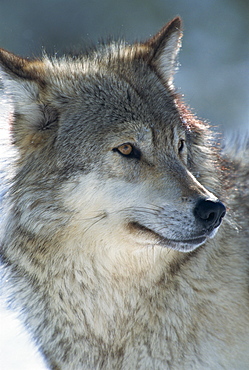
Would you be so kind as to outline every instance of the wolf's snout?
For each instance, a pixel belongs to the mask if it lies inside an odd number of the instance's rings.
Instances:
[[[210,200],[205,200],[201,199],[197,204],[194,210],[194,214],[196,218],[202,225],[207,231],[211,231],[215,228],[219,226],[226,212],[226,209],[222,202],[218,201],[215,202]]]

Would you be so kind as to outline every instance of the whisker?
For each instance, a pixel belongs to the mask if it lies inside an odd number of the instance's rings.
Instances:
[[[85,228],[84,233],[88,232],[91,228],[99,222],[100,222],[108,216],[106,215],[112,215],[124,213],[131,213],[131,211],[135,214],[144,214],[156,216],[164,209],[163,207],[151,204],[148,205],[150,206],[143,206],[137,207],[129,206],[119,210],[112,211],[108,211],[108,213],[103,210],[98,213],[94,216],[80,219],[84,222],[90,222],[89,226]],[[162,226],[159,230],[159,232],[165,228],[163,225]],[[172,224],[168,224],[169,227]]]
[[[85,233],[91,228],[99,222],[103,220],[105,217],[106,219],[106,213],[103,213],[97,216],[91,217],[84,219],[83,220],[85,221],[96,220],[90,224],[89,227],[88,227],[84,230],[84,234]]]
[[[170,226],[174,226],[174,224],[166,222],[168,223],[164,225],[162,225],[159,229],[158,227],[157,232],[160,232],[166,229],[166,227]]]
[[[159,212],[158,211],[157,209],[153,209],[148,207],[127,207],[123,209],[119,212],[124,212],[132,210],[135,213],[145,213],[155,215]]]

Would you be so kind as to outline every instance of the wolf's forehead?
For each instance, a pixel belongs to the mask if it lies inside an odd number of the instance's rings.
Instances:
[[[94,60],[65,60],[59,61],[49,66],[48,84],[55,93],[60,94],[72,99],[81,100],[87,98],[91,99],[91,103],[99,103],[106,107],[109,105],[114,105],[118,103],[131,105],[135,105],[137,110],[142,105],[144,111],[146,106],[155,109],[162,105],[168,108],[172,108],[173,102],[172,92],[165,86],[163,86],[162,82],[154,72],[144,63],[135,63],[134,61],[115,58],[107,64],[102,61],[98,63]]]
[[[153,95],[150,95],[151,87],[147,80],[141,81],[134,86],[133,82],[123,78],[123,77],[113,73],[97,73],[95,74],[81,75],[77,82],[71,81],[67,85],[62,87],[66,90],[61,92],[68,95],[68,108],[73,112],[81,113],[83,117],[93,120],[97,117],[97,121],[102,120],[107,124],[127,122],[127,124],[134,122],[143,122],[145,127],[149,127],[156,124],[157,122],[169,124],[172,118],[179,116],[177,108],[174,99],[162,85],[162,83],[154,84],[153,89]],[[70,109],[75,106],[75,110]]]
[[[159,139],[166,134],[166,130],[174,121],[174,125],[180,125],[180,116],[175,101],[174,93],[167,88],[153,71],[144,64],[130,61],[124,64],[124,59],[111,62],[111,64],[98,62],[98,69],[95,61],[75,60],[65,60],[51,67],[51,78],[48,83],[52,91],[52,98],[56,95],[54,101],[58,102],[58,108],[65,124],[64,128],[67,132],[76,129],[83,134],[87,133],[93,137],[101,133],[109,138],[122,135],[126,140],[131,139],[142,141],[149,135]]]

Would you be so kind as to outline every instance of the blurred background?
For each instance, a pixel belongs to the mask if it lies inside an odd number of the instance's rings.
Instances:
[[[115,38],[124,38],[129,42],[144,40],[154,34],[168,21],[177,15],[181,16],[184,22],[184,35],[182,49],[179,57],[180,67],[175,79],[175,84],[179,92],[183,94],[186,102],[192,107],[199,117],[207,120],[215,126],[217,130],[233,135],[235,132],[248,130],[249,124],[249,0],[243,0],[114,0],[45,0],[41,1],[29,0],[0,0],[0,47],[22,56],[40,56],[43,50],[50,54],[62,55],[65,51],[80,50],[84,44],[90,44],[111,35]],[[41,360],[34,350],[27,336],[14,316],[2,308],[0,312],[0,368],[6,370],[40,370],[45,368]],[[6,103],[3,99],[0,107],[1,113],[6,107]]]

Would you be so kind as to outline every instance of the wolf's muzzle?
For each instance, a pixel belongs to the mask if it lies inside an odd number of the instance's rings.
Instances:
[[[199,201],[194,209],[194,213],[195,217],[197,220],[207,232],[211,232],[221,224],[222,219],[225,215],[226,211],[226,209],[222,202],[218,201],[213,201],[203,199]]]

